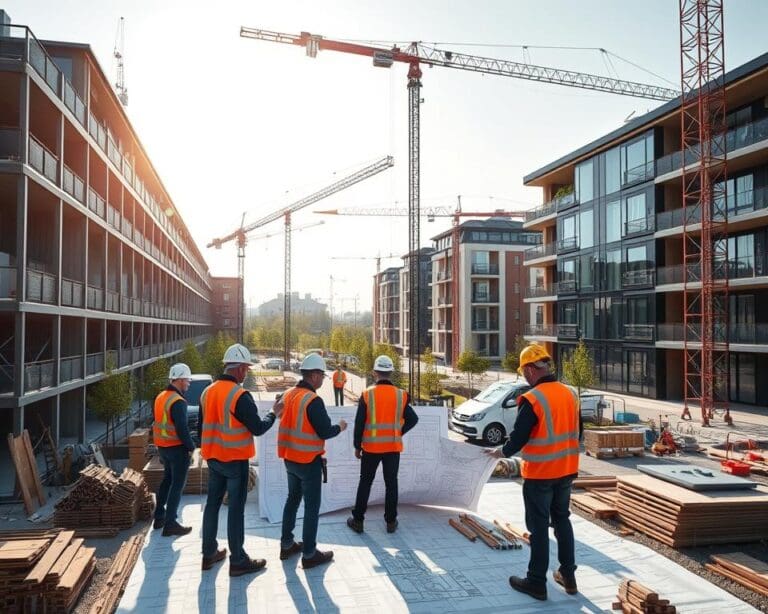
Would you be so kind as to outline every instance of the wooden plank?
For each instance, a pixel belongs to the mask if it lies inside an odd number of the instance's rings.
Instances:
[[[70,563],[84,542],[84,539],[80,538],[75,538],[57,560],[51,568],[46,576],[46,580],[57,580],[62,575],[63,575]]]
[[[710,563],[705,563],[705,568],[745,587],[765,597],[768,597],[768,590],[757,584],[751,582],[739,574],[731,571],[719,565]]]
[[[81,547],[77,552],[66,571],[60,578],[57,586],[57,590],[61,589],[66,590],[72,590],[78,583],[81,577],[86,570],[93,559],[95,554],[95,548],[87,548]]]
[[[46,576],[59,557],[70,543],[74,536],[74,531],[62,531],[53,541],[42,557],[24,580],[25,583],[36,584],[43,582]]]
[[[718,555],[712,555],[711,559],[726,568],[745,577],[750,581],[762,586],[768,591],[768,564],[742,553],[735,552]]]
[[[28,431],[25,428],[22,434],[22,438],[23,448],[27,456],[28,461],[33,480],[34,490],[37,493],[37,497],[41,506],[46,503],[46,499],[39,473],[36,460],[29,435]]]
[[[691,506],[691,509],[713,505],[725,508],[734,505],[752,504],[768,506],[768,487],[761,485],[748,491],[715,491],[706,493],[689,490],[684,488],[647,475],[637,474],[635,475],[623,475],[617,477],[619,487],[624,484],[682,506]]]
[[[32,500],[31,484],[27,480],[27,474],[25,470],[25,464],[22,463],[22,456],[16,446],[16,440],[11,432],[7,436],[9,449],[16,471],[18,485],[21,492],[26,512],[31,515],[39,507]]]

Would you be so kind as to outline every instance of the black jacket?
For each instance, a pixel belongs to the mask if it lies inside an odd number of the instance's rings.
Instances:
[[[234,415],[253,435],[258,436],[262,435],[270,429],[275,421],[275,414],[271,411],[266,414],[263,420],[258,416],[258,409],[250,392],[246,391],[238,399],[235,406]],[[227,374],[224,374],[217,379],[237,383],[236,378]],[[202,426],[202,418],[200,423]]]

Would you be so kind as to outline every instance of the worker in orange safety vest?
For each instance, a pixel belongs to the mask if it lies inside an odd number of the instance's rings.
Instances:
[[[579,403],[576,393],[569,387],[557,381],[551,370],[552,358],[543,346],[532,344],[521,350],[518,372],[525,377],[532,388],[520,396],[518,403],[518,415],[512,432],[503,447],[485,450],[493,458],[509,457],[522,450],[521,474],[524,479],[523,494],[527,527],[530,534],[530,558],[526,577],[510,576],[509,581],[512,588],[539,600],[547,600],[546,576],[549,564],[549,527],[551,521],[558,546],[559,569],[553,573],[553,578],[569,594],[577,594],[574,534],[569,516],[571,486],[579,467],[579,443],[582,431]]]
[[[195,448],[188,426],[188,414],[187,403],[184,396],[190,386],[191,374],[189,366],[183,363],[178,363],[171,366],[168,378],[170,383],[165,390],[158,394],[154,401],[153,441],[157,449],[164,468],[164,475],[156,493],[156,505],[153,525],[154,529],[163,529],[162,536],[187,535],[193,528],[182,526],[177,519],[180,499],[187,477],[191,455]]]
[[[338,364],[335,371],[334,371],[332,379],[333,385],[335,404],[337,406],[342,406],[344,403],[344,390],[347,380],[347,375],[342,369],[342,365]]]
[[[400,455],[403,449],[402,436],[416,426],[418,417],[410,404],[408,393],[396,387],[390,380],[394,367],[393,361],[387,355],[381,355],[374,360],[373,373],[375,384],[365,390],[359,399],[354,432],[355,456],[362,461],[355,505],[346,524],[355,532],[362,533],[364,529],[364,518],[372,485],[381,462],[385,486],[385,502],[384,517],[388,534],[397,531],[398,476]]]

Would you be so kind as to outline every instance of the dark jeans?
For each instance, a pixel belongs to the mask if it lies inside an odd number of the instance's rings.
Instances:
[[[334,387],[334,396],[335,400],[334,404],[337,406],[344,406],[344,399],[343,388],[338,388]]]
[[[524,480],[523,489],[526,523],[530,536],[530,558],[527,576],[532,583],[541,586],[546,585],[546,576],[549,565],[549,526],[551,520],[558,546],[559,571],[566,577],[573,576],[576,569],[574,536],[572,526],[569,519],[569,504],[573,476],[547,480]]]
[[[385,486],[385,508],[384,517],[386,522],[394,522],[397,517],[398,489],[398,476],[400,453],[396,452],[377,454],[363,451],[361,460],[360,479],[357,491],[355,507],[352,511],[352,515],[356,520],[363,521],[366,512],[372,484],[375,478],[379,463],[382,463]]]
[[[240,565],[245,563],[249,558],[244,549],[244,511],[247,495],[247,488],[249,468],[247,460],[224,462],[211,459],[208,462],[209,475],[208,480],[208,494],[203,516],[202,541],[202,553],[204,558],[212,558],[218,549],[217,537],[219,513],[225,491],[228,496],[227,535],[230,554],[230,565]]]
[[[183,445],[168,447],[157,447],[164,467],[164,476],[156,494],[156,508],[154,516],[157,519],[164,519],[169,524],[177,522],[178,508],[182,491],[186,482],[190,459],[190,454]]]
[[[303,498],[304,504],[303,531],[302,535],[303,547],[303,558],[309,558],[315,555],[319,512],[321,501],[322,469],[322,458],[319,454],[311,463],[303,464],[285,460],[288,483],[288,494],[284,508],[282,522],[281,547],[286,548],[294,543],[294,536],[293,532],[296,524],[296,517],[299,506]]]

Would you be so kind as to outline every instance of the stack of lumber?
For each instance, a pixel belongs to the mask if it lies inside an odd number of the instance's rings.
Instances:
[[[586,489],[586,494],[579,493],[571,495],[571,502],[573,506],[596,518],[602,519],[615,517],[618,513],[616,507],[617,492],[616,485],[617,480],[615,476],[585,476],[574,479],[573,489]]]
[[[287,389],[296,385],[297,381],[296,377],[287,376],[289,377],[264,377],[264,386],[267,392],[288,390]]]
[[[143,539],[139,534],[131,537],[123,544],[115,557],[107,575],[104,589],[100,596],[93,604],[90,610],[90,614],[111,614],[116,608],[118,602],[124,591],[129,578],[140,553]]]
[[[146,455],[150,437],[150,429],[146,428],[141,428],[136,430],[128,436],[129,460],[128,467],[136,471],[141,471],[146,463]]]
[[[733,581],[763,596],[768,598],[768,564],[753,558],[745,554],[736,552],[718,555],[713,555],[709,558],[714,562],[704,565],[707,569]]]
[[[586,453],[597,458],[621,457],[630,455],[639,456],[644,456],[644,432],[640,431],[614,430],[598,430],[586,429],[583,434],[585,449]]]
[[[153,501],[143,477],[137,472],[127,467],[120,476],[110,469],[96,465],[90,465],[81,472],[78,480],[68,494],[55,505],[54,522],[56,526],[72,528],[79,527],[110,527],[129,528],[139,519],[149,519],[152,513]]]
[[[0,611],[7,612],[37,611],[50,613],[71,612],[93,574],[95,567],[95,549],[83,547],[83,540],[74,536],[74,531],[55,531],[47,531],[47,537],[20,539],[15,536],[8,540],[0,539]]]
[[[501,550],[518,549],[522,548],[521,542],[528,543],[528,534],[518,530],[508,523],[504,526],[496,520],[491,524],[477,517],[462,512],[457,519],[449,517],[448,524],[474,543],[478,538],[490,548]]]
[[[612,604],[612,610],[620,610],[626,614],[676,614],[676,607],[670,604],[669,600],[660,598],[658,594],[634,580],[625,580],[620,583],[617,597],[618,601]]]
[[[573,489],[577,489],[581,488],[585,489],[598,488],[605,488],[607,489],[616,488],[617,480],[616,476],[580,476],[575,478],[572,484]]]
[[[35,456],[28,431],[25,429],[17,438],[10,432],[7,437],[9,450],[15,468],[18,488],[21,493],[27,514],[33,514],[38,508],[46,503],[46,499],[42,485]]]
[[[759,485],[754,489],[738,491],[726,490],[698,492],[646,475],[634,475],[618,476],[618,493],[616,505],[620,518],[625,524],[675,548],[713,544],[749,542],[768,539],[768,487]]]
[[[199,448],[193,452],[192,461],[189,470],[185,487],[183,491],[184,494],[196,494],[207,493],[208,475],[208,466],[206,461],[201,457]],[[149,460],[143,468],[142,473],[148,487],[151,492],[157,492],[164,475],[164,467],[158,455]]]

